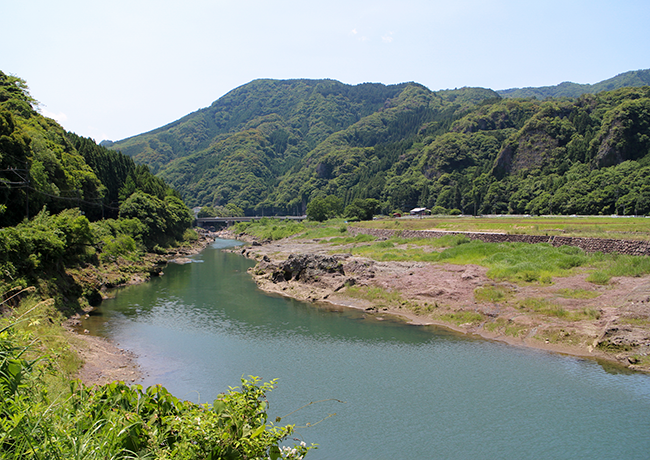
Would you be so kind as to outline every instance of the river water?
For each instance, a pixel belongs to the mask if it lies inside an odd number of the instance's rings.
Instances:
[[[254,263],[239,255],[218,250],[238,243],[220,239],[194,259],[192,264],[168,266],[164,275],[147,283],[118,290],[83,326],[136,353],[146,376],[143,385],[161,383],[176,396],[197,402],[212,402],[218,394],[240,383],[241,376],[256,375],[266,381],[279,378],[277,388],[269,394],[271,420],[282,415],[282,424],[297,424],[296,438],[320,445],[307,459],[650,459],[650,376],[605,366],[593,361],[470,338],[438,328],[415,326],[387,318],[383,321],[359,311],[304,303],[263,294],[245,271]],[[311,402],[316,403],[283,417]]]

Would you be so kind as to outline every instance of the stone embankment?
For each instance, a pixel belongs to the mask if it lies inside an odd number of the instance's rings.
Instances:
[[[348,233],[354,236],[358,234],[366,234],[378,237],[389,238],[395,236],[406,238],[438,238],[444,235],[462,235],[472,240],[479,240],[485,242],[513,242],[536,243],[548,243],[555,247],[559,247],[565,245],[578,247],[588,252],[616,253],[630,255],[650,255],[650,242],[633,240],[604,239],[598,238],[570,237],[496,233],[440,231],[432,230],[401,230],[348,227]]]

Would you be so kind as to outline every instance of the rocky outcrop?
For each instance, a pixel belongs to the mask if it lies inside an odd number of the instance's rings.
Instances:
[[[344,276],[342,264],[338,258],[330,256],[325,256],[309,254],[291,254],[286,261],[280,263],[278,267],[273,271],[272,279],[277,282],[288,281],[292,280],[306,283],[318,281],[323,275],[337,273]]]

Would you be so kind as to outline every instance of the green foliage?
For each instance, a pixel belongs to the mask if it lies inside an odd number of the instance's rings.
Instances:
[[[275,382],[260,384],[257,376],[242,380],[240,388],[231,388],[210,404],[196,404],[178,399],[158,385],[144,389],[139,385],[128,386],[121,381],[90,388],[77,381],[69,381],[69,390],[60,392],[48,391],[47,372],[55,370],[48,362],[29,357],[31,335],[17,331],[17,323],[2,319],[0,324],[0,448],[5,459],[136,458],[217,459],[281,458],[280,442],[292,433],[293,425],[277,426],[267,421],[266,393],[272,389]],[[293,447],[294,458],[302,458],[311,448],[302,443]]]
[[[24,222],[14,227],[8,227],[0,230],[0,267],[3,279],[16,280],[26,275],[32,282],[39,272],[63,267],[64,264],[76,263],[83,259],[86,253],[86,247],[94,240],[88,220],[80,214],[79,210],[67,210],[56,216],[52,216],[48,211],[44,209],[30,221]]]
[[[120,217],[126,219],[136,219],[144,225],[143,243],[149,248],[162,244],[166,245],[181,240],[186,229],[190,226],[193,219],[189,210],[179,198],[169,194],[162,199],[141,191],[137,191],[132,194],[120,205]]]
[[[510,295],[510,290],[505,287],[496,285],[487,285],[476,288],[474,291],[474,296],[476,301],[481,302],[490,302],[494,303],[503,301]]]
[[[368,198],[366,199],[356,199],[349,205],[345,209],[345,216],[351,219],[362,220],[371,220],[379,208],[379,201],[372,198]]]
[[[390,86],[376,85],[351,87],[332,81],[277,81],[263,80],[244,85],[205,109],[158,130],[114,144],[151,167],[180,190],[190,204],[207,203],[214,207],[232,202],[251,214],[309,214],[313,220],[322,221],[333,215],[321,200],[328,196],[340,197],[352,220],[363,220],[355,200],[378,199],[380,212],[426,207],[455,214],[650,214],[650,142],[647,135],[650,90],[646,87],[625,88],[567,100],[501,99],[493,91],[477,88],[432,92],[417,84]],[[642,82],[648,73],[616,77],[624,85]]]
[[[650,257],[646,256],[632,256],[616,254],[612,254],[602,258],[597,264],[597,269],[590,273],[586,280],[595,284],[605,285],[609,283],[612,277],[626,276],[629,277],[638,277],[646,275],[650,273]]]
[[[447,322],[452,323],[458,325],[476,325],[481,323],[485,320],[485,316],[480,313],[476,312],[466,311],[459,311],[461,312],[448,313],[440,315],[439,318]]]
[[[263,218],[259,220],[247,223],[239,223],[234,226],[234,231],[238,233],[244,232],[259,239],[277,240],[302,233],[306,229],[305,224],[296,221],[286,220],[281,221],[277,219]]]
[[[331,195],[323,198],[316,198],[310,201],[307,207],[306,214],[309,220],[321,222],[341,215],[343,211],[343,201],[335,196]]]

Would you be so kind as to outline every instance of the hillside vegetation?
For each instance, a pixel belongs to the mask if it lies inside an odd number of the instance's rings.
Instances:
[[[53,120],[40,115],[23,79],[0,73],[0,294],[27,286],[38,286],[38,295],[56,298],[56,307],[67,312],[79,307],[76,298],[95,303],[99,296],[97,289],[109,278],[106,273],[92,275],[93,280],[85,283],[80,272],[94,266],[113,273],[116,282],[128,275],[120,270],[145,271],[144,256],[147,251],[159,252],[187,238],[192,216],[179,194],[159,178],[154,176],[145,165],[136,165],[132,158],[97,145],[94,141],[67,132]]]
[[[111,145],[144,164],[178,190],[190,206],[236,206],[249,215],[304,214],[311,200],[331,196],[341,200],[344,208],[358,199],[377,199],[380,213],[403,211],[419,206],[469,214],[645,214],[650,212],[650,109],[650,87],[631,87],[561,99],[504,98],[490,89],[468,88],[433,92],[416,82],[389,86],[378,84],[347,85],[331,80],[257,80],[234,90],[209,106],[159,129]],[[620,85],[644,83],[646,70],[614,78]],[[606,82],[597,88],[612,86]]]

